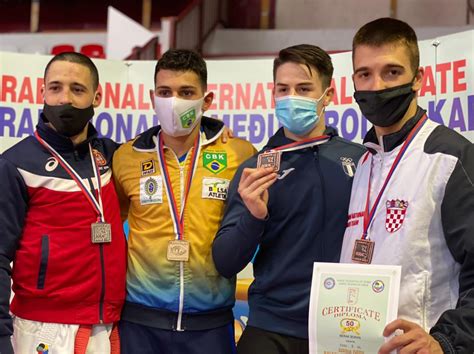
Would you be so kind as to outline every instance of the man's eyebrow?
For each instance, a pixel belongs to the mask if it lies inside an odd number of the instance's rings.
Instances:
[[[366,66],[362,67],[360,67],[355,70],[354,73],[355,74],[360,73],[358,72],[369,71],[369,68]]]
[[[305,86],[314,85],[314,82],[310,81],[306,81],[304,82],[299,83],[295,86]],[[288,84],[279,82],[278,83],[277,81],[276,86],[288,86]]]

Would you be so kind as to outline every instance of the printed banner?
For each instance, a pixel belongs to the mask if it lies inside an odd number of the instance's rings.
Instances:
[[[474,30],[419,42],[421,65],[425,72],[423,86],[419,92],[419,104],[427,110],[429,118],[454,129],[474,142]],[[208,90],[216,94],[210,110],[206,114],[222,119],[234,132],[236,136],[249,140],[258,148],[262,147],[280,126],[274,114],[272,66],[273,59],[257,59],[253,60],[219,60],[208,61]],[[101,135],[120,142],[127,141],[157,123],[157,118],[152,109],[149,92],[154,87],[154,61],[120,61],[95,59],[99,72],[103,99],[96,112],[93,122]],[[46,56],[0,52],[0,153],[33,132],[43,105],[41,93],[44,68],[50,58]],[[353,99],[351,52],[332,54],[335,71],[332,85],[335,90],[334,102],[326,109],[326,123],[337,128],[341,136],[350,140],[360,142],[371,125],[362,116]]]

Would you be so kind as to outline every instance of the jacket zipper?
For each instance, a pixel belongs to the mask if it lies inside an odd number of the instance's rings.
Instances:
[[[179,300],[179,304],[177,322],[177,331],[183,331],[182,324],[182,316],[184,304],[184,262],[180,260],[180,281]],[[178,158],[177,158],[179,166],[180,172],[180,198],[181,202],[180,207],[181,209],[183,207],[184,197],[184,170]],[[185,235],[181,235],[182,238]]]

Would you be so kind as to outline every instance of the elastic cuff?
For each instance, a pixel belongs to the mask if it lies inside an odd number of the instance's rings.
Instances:
[[[431,335],[434,339],[438,341],[444,353],[445,354],[457,354],[456,350],[447,336],[440,332],[436,332],[431,334]]]

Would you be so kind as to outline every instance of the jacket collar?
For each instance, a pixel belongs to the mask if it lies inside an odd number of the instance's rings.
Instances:
[[[139,135],[135,140],[132,145],[134,150],[141,152],[145,152],[156,151],[157,136],[162,127],[158,125],[151,128]],[[222,133],[224,129],[224,123],[219,120],[203,116],[201,120],[201,130],[204,134],[205,138],[202,142],[202,145],[206,145],[211,143],[218,139]]]
[[[412,129],[417,123],[427,112],[419,106],[414,116],[407,121],[400,130],[394,133],[386,135],[382,137],[382,146],[380,146],[380,143],[377,138],[374,127],[369,130],[366,135],[363,142],[366,147],[374,154],[380,151],[387,152],[391,151],[403,143],[408,135]]]
[[[271,149],[274,148],[295,142],[295,141],[285,136],[283,127],[281,127],[269,140],[263,150]],[[324,132],[324,135],[328,135],[331,138],[338,136],[337,130],[333,127],[327,126]]]
[[[97,132],[93,125],[89,121],[88,127],[87,137],[85,141],[75,146],[72,142],[70,138],[60,134],[54,130],[46,124],[47,120],[42,112],[36,128],[36,129],[41,138],[43,139],[57,151],[72,151],[76,150],[80,152],[84,151],[88,151],[88,145],[93,139],[97,138]]]

